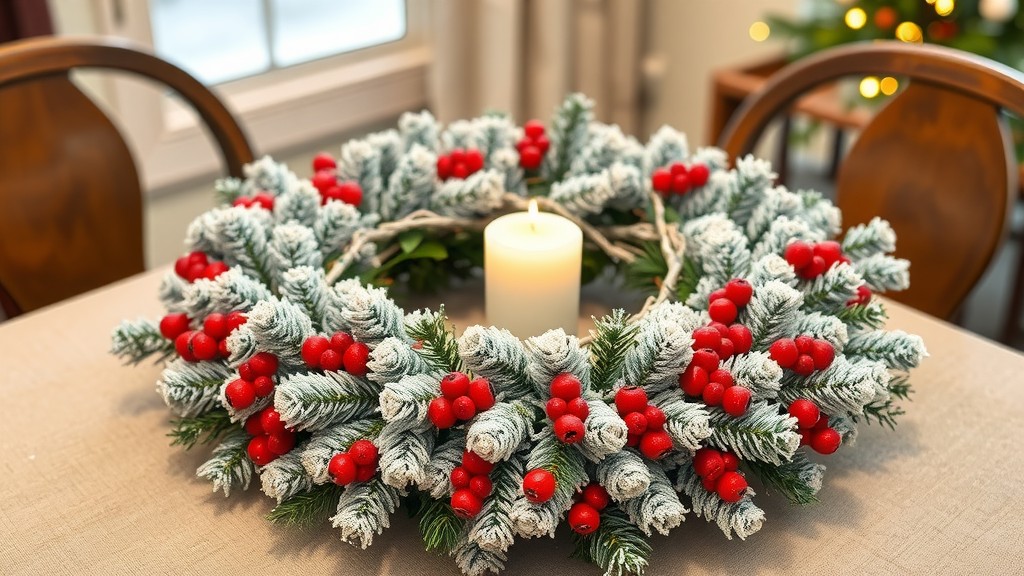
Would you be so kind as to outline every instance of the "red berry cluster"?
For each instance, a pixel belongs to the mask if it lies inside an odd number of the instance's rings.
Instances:
[[[489,381],[484,378],[477,378],[471,381],[468,375],[461,372],[451,372],[442,378],[440,382],[441,396],[433,399],[428,406],[428,419],[439,429],[448,429],[460,422],[471,420],[477,413],[490,409],[495,403],[494,393]]]
[[[546,130],[543,123],[539,120],[534,119],[527,121],[524,125],[524,137],[517,142],[516,146],[520,156],[520,166],[527,170],[536,170],[541,166],[544,156],[547,152],[550,146],[550,142],[546,134]]]
[[[782,338],[772,343],[769,349],[769,354],[782,368],[791,370],[801,376],[808,376],[816,370],[826,370],[832,363],[835,356],[835,350],[831,343],[822,339],[816,339],[808,335],[801,335],[794,339],[788,338]]]
[[[819,409],[811,400],[800,398],[793,401],[788,408],[788,413],[797,419],[799,432],[801,436],[801,445],[808,445],[817,452],[823,454],[833,454],[839,447],[842,440],[841,436],[835,429],[830,427],[828,416],[821,414]]]
[[[704,487],[707,491],[716,493],[724,502],[735,503],[741,499],[748,485],[743,475],[738,472],[739,460],[735,454],[727,451],[719,451],[713,448],[706,447],[700,449],[695,453],[693,461],[694,470],[701,479]]]
[[[230,356],[226,344],[226,339],[231,332],[246,322],[246,318],[243,313],[236,311],[227,314],[213,313],[205,317],[201,330],[189,330],[190,321],[186,315],[181,313],[168,314],[160,322],[161,333],[168,339],[173,339],[177,353],[187,362],[207,361]]]
[[[280,415],[272,405],[250,416],[245,423],[245,431],[253,437],[248,444],[247,451],[249,457],[256,465],[261,466],[268,464],[280,456],[289,452],[295,446],[295,434],[294,430],[286,428],[285,423],[281,420]]]
[[[233,206],[240,206],[246,208],[255,207],[264,209],[269,211],[273,211],[275,199],[272,194],[265,192],[259,192],[251,197],[241,196],[237,197],[233,202]]]
[[[708,167],[701,163],[692,163],[688,167],[679,161],[667,167],[658,168],[653,171],[651,176],[652,188],[666,198],[672,194],[683,195],[689,193],[691,189],[703,186],[707,183],[710,172]]]
[[[575,499],[576,503],[570,508],[567,520],[572,530],[579,534],[584,535],[594,532],[600,526],[600,512],[610,504],[610,496],[603,486],[595,482],[592,482],[577,494]]]
[[[741,308],[745,307],[751,299],[753,294],[753,286],[743,278],[734,278],[727,283],[725,287],[714,291],[709,296],[709,304],[708,313],[712,320],[725,324],[729,324],[735,321]]]
[[[480,150],[473,148],[462,149],[456,148],[446,155],[438,155],[436,166],[438,178],[442,180],[446,180],[450,178],[464,179],[484,168],[484,156]]]
[[[857,305],[865,306],[870,303],[872,296],[872,292],[868,286],[864,285],[858,286],[856,296],[848,301],[845,306],[849,307]]]
[[[278,369],[278,358],[273,354],[266,352],[259,352],[248,361],[241,364],[238,369],[239,377],[228,384],[225,390],[225,395],[232,408],[239,410],[247,408],[253,404],[257,397],[262,398],[269,396],[274,391],[274,383],[272,378]]]
[[[454,513],[461,518],[468,519],[475,517],[482,510],[483,500],[490,496],[493,488],[489,475],[493,469],[493,464],[485,460],[475,453],[467,450],[463,452],[462,465],[454,468],[450,475],[450,480],[455,490],[451,498],[450,503]]]
[[[364,482],[370,480],[376,472],[379,459],[379,453],[377,448],[369,439],[360,439],[352,443],[346,451],[334,455],[328,465],[328,473],[332,481],[338,485],[345,486],[354,482]]]
[[[353,337],[349,334],[344,332],[335,332],[329,340],[326,336],[316,335],[307,337],[301,348],[301,356],[308,367],[312,369],[322,369],[326,371],[337,371],[343,368],[348,373],[358,377],[364,376],[367,372],[367,364],[369,353],[368,345],[360,342],[355,342]]]
[[[787,246],[783,256],[803,279],[813,279],[823,274],[835,263],[850,263],[849,259],[842,254],[841,245],[834,241],[825,241],[815,243],[797,240]]]
[[[561,442],[568,444],[574,444],[582,441],[585,434],[584,422],[589,415],[589,407],[586,400],[582,398],[582,384],[578,378],[568,373],[561,373],[554,377],[549,386],[550,398],[546,404],[545,410],[548,417],[554,424],[554,433]]]
[[[623,387],[616,392],[614,400],[618,413],[626,424],[628,433],[626,446],[637,447],[645,457],[654,460],[660,459],[673,449],[672,439],[664,429],[666,417],[663,411],[649,402],[646,392],[642,387]]]
[[[336,162],[332,156],[324,151],[314,157],[312,164],[314,174],[311,180],[312,185],[319,191],[322,205],[333,199],[358,207],[362,203],[363,193],[361,186],[356,181],[338,181],[336,169]]]
[[[525,497],[531,502],[537,504],[545,502],[553,496],[556,488],[556,481],[553,475],[549,470],[539,468],[530,471],[524,476],[522,487]]]
[[[225,263],[220,261],[210,261],[207,255],[200,251],[194,251],[178,258],[175,262],[174,269],[177,275],[191,283],[198,279],[203,278],[212,280],[229,269]]]

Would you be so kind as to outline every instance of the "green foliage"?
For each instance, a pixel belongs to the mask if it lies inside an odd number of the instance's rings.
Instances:
[[[611,507],[601,513],[601,522],[597,530],[587,535],[573,534],[574,549],[572,556],[592,563],[607,571],[604,574],[620,576],[644,574],[653,547],[640,529],[631,523],[619,509]]]
[[[592,369],[591,374],[591,389],[601,394],[610,392],[621,373],[624,360],[634,342],[638,324],[627,324],[628,316],[623,309],[616,309],[610,315],[596,321],[595,325],[594,338],[589,348],[591,356]]]
[[[140,319],[134,322],[124,321],[116,327],[112,335],[112,345],[111,352],[126,362],[134,365],[151,356],[157,355],[155,362],[159,362],[168,358],[175,353],[173,341],[164,338],[155,323],[145,319]]]
[[[566,98],[557,111],[550,125],[549,135],[551,143],[552,153],[548,154],[549,181],[554,182],[561,181],[568,171],[574,158],[583,146],[587,133],[587,128],[593,117],[592,109],[593,102],[579,94],[574,94]]]
[[[883,306],[878,301],[873,301],[866,305],[859,305],[848,306],[839,310],[835,315],[843,322],[849,326],[860,329],[867,328],[872,328],[877,329],[883,326],[887,318],[887,314]]]
[[[431,499],[421,509],[419,524],[420,531],[427,551],[446,555],[450,555],[457,545],[465,524],[464,520],[455,515],[450,505],[444,501]]]
[[[342,487],[332,483],[314,486],[311,490],[293,495],[274,507],[266,517],[270,521],[276,524],[292,525],[303,527],[309,527],[325,522],[333,512],[343,491]]]
[[[668,272],[668,265],[657,242],[649,242],[641,245],[644,254],[638,256],[635,261],[626,266],[624,275],[626,286],[650,294],[655,294],[660,290],[663,280]],[[684,259],[676,287],[676,296],[679,301],[685,301],[696,288],[698,282],[703,275],[701,268],[695,261],[688,257]]]
[[[453,331],[448,328],[447,319],[442,305],[436,313],[425,315],[416,323],[406,327],[407,332],[410,337],[421,342],[423,346],[418,350],[427,362],[437,369],[445,372],[462,371],[462,361],[459,355],[457,340],[454,335]]]
[[[525,469],[530,470],[541,468],[551,472],[556,482],[555,496],[549,502],[561,501],[568,502],[575,493],[578,487],[586,483],[588,479],[584,466],[584,458],[574,446],[560,442],[554,434],[552,428],[548,427],[541,431],[534,439],[534,445]]]
[[[225,409],[220,408],[198,416],[171,420],[172,429],[167,435],[173,439],[171,446],[181,445],[188,451],[198,442],[204,445],[212,443],[221,437],[223,433],[235,426],[231,421],[230,416]]]
[[[896,404],[897,400],[908,400],[912,391],[908,375],[901,374],[892,378],[889,384],[890,397],[882,402],[865,405],[862,415],[851,415],[851,419],[855,422],[863,421],[869,424],[875,422],[894,430],[896,425],[896,418],[903,415],[905,411]]]
[[[809,466],[816,466],[808,461],[804,455],[798,451],[791,461],[784,462],[778,466],[753,460],[746,461],[744,464],[767,488],[776,490],[794,504],[805,505],[817,502],[816,496],[818,488],[809,484],[800,474]]]

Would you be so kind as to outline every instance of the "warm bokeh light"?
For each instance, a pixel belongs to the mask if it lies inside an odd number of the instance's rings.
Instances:
[[[895,34],[896,38],[904,42],[913,43],[919,43],[923,41],[923,36],[921,28],[913,22],[905,21],[897,26]]]
[[[879,82],[879,88],[882,94],[889,96],[893,95],[898,89],[899,84],[897,80],[893,77],[883,77]]]
[[[950,15],[953,11],[955,7],[955,0],[935,0],[934,5],[935,10],[938,15],[944,17]]]
[[[858,6],[847,11],[844,18],[846,25],[852,29],[857,30],[863,27],[867,21],[867,15],[865,11]]]
[[[770,36],[770,27],[765,22],[757,21],[750,25],[748,33],[751,39],[757,42],[763,42]]]
[[[873,76],[869,76],[862,79],[859,86],[859,91],[862,96],[866,98],[875,98],[879,93],[880,87],[878,78]]]

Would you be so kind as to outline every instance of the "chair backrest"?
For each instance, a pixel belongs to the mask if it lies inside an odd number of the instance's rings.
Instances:
[[[733,158],[750,152],[770,121],[803,94],[823,84],[848,76],[881,75],[897,77],[907,87],[890,100],[864,129],[842,163],[837,178],[837,205],[842,209],[845,226],[866,222],[876,215],[888,219],[898,235],[897,255],[911,260],[911,289],[891,297],[942,318],[953,314],[981,276],[1007,233],[1018,172],[1003,111],[1024,115],[1024,74],[982,57],[943,47],[887,42],[848,45],[823,51],[792,64],[775,73],[761,90],[750,97],[731,119],[719,143]]]
[[[0,45],[0,304],[9,318],[144,270],[141,188],[136,168],[124,139],[103,112],[70,81],[69,71],[80,68],[111,69],[133,73],[165,84],[193,106],[217,142],[229,174],[241,177],[243,164],[253,161],[253,152],[238,122],[212,92],[183,70],[123,40],[40,37]]]

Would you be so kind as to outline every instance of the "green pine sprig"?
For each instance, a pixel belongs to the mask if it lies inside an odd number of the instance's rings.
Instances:
[[[458,544],[466,522],[457,516],[446,502],[438,500],[430,500],[422,509],[419,522],[420,531],[427,551],[446,555],[450,555]]]
[[[124,321],[115,329],[112,336],[112,353],[128,363],[134,365],[151,356],[157,355],[155,362],[159,363],[175,354],[174,342],[164,337],[155,323],[145,319],[140,319],[136,321]]]
[[[854,328],[860,329],[867,328],[878,329],[882,327],[887,319],[887,315],[883,306],[875,300],[867,305],[859,305],[848,306],[838,311],[835,316],[844,323]]]
[[[418,323],[407,327],[407,332],[410,337],[422,342],[422,346],[419,351],[426,361],[434,367],[445,372],[461,371],[463,367],[458,351],[458,343],[453,331],[449,329],[443,305],[436,313],[424,316]]]
[[[299,493],[286,499],[272,509],[266,517],[271,523],[307,527],[322,523],[327,520],[336,507],[343,491],[343,487],[331,483],[316,486],[308,491]]]
[[[874,422],[894,430],[897,423],[896,418],[906,413],[903,409],[895,403],[899,400],[908,400],[911,392],[911,388],[908,375],[903,374],[893,377],[889,384],[890,397],[886,401],[864,406],[864,411],[862,415],[851,415],[851,419],[855,422],[863,421],[869,423]]]
[[[606,575],[642,575],[647,567],[652,548],[651,544],[640,529],[630,523],[624,514],[616,508],[609,508],[602,512],[600,524],[597,530],[585,536],[573,533],[574,549],[572,556],[592,563],[605,570]]]
[[[624,275],[626,286],[650,294],[655,294],[660,290],[661,284],[668,272],[668,265],[658,244],[654,242],[647,242],[640,246],[644,252],[625,268]],[[696,288],[698,282],[703,275],[701,268],[695,261],[688,257],[684,259],[676,285],[676,296],[679,301],[685,301]]]
[[[817,502],[817,490],[810,486],[800,478],[799,474],[802,468],[801,464],[805,465],[809,462],[798,452],[791,461],[785,462],[778,466],[748,459],[744,464],[767,488],[776,490],[794,504],[805,505]]]
[[[610,391],[622,372],[623,363],[635,339],[638,324],[627,324],[628,316],[622,309],[616,309],[610,315],[595,322],[594,338],[590,346],[590,351],[592,360],[591,383],[592,389],[599,393],[606,393]]]
[[[171,446],[182,446],[187,450],[193,448],[197,442],[204,445],[212,443],[217,440],[228,430],[235,427],[226,409],[219,408],[198,416],[171,420],[172,430],[166,434],[173,439]]]

